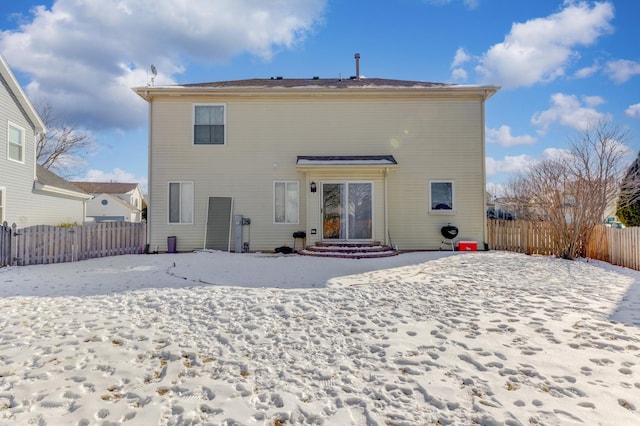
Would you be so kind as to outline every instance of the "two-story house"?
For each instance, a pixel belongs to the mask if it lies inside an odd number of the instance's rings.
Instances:
[[[90,196],[36,163],[36,145],[38,136],[46,131],[44,123],[26,96],[4,58],[0,55],[0,223],[6,221],[10,224],[14,223],[19,227],[44,224],[55,225],[66,223],[83,223],[85,218],[85,202]]]
[[[307,243],[379,241],[403,250],[439,249],[442,241],[441,228],[450,223],[459,228],[459,239],[476,241],[481,249],[485,239],[485,101],[498,91],[497,86],[469,86],[357,77],[295,79],[277,78],[133,88],[149,105],[149,194],[148,233],[150,247],[167,248],[168,237],[175,237],[179,251],[203,248],[232,250],[239,240],[252,251],[267,251],[291,242],[293,232],[304,231]]]

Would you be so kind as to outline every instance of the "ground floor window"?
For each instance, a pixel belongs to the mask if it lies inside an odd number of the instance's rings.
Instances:
[[[169,182],[168,193],[168,220],[170,224],[193,224],[194,199],[194,186],[193,182]]]
[[[274,223],[299,224],[299,182],[295,181],[276,181],[274,184]]]
[[[451,181],[429,181],[429,210],[435,212],[445,212],[455,210],[454,199],[454,183]]]

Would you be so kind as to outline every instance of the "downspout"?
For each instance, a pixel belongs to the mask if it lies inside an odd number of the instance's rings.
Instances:
[[[387,177],[389,172],[389,168],[387,166],[384,173],[384,201],[383,199],[384,207],[384,232],[385,232],[384,236],[385,246],[390,244],[388,224],[388,197],[387,192],[388,188],[387,181]]]
[[[151,198],[152,178],[152,134],[152,98],[148,96],[148,92],[145,92],[145,97],[147,97],[149,102],[148,117],[148,187],[147,191],[148,193],[148,197],[146,201],[147,208],[146,227],[146,243],[150,248],[151,232],[151,228],[152,222],[150,217],[151,207],[150,207],[152,202]]]
[[[486,125],[485,122],[485,104],[490,92],[485,89],[485,93],[483,98],[481,101],[481,134],[482,152],[481,161],[482,183],[482,199],[483,213],[482,211],[483,223],[482,233],[483,239],[483,248],[488,247],[487,234],[487,221],[486,190],[486,153],[485,130]]]

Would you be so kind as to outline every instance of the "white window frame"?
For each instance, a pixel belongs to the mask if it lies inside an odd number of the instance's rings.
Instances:
[[[430,180],[428,190],[428,203],[429,213],[434,214],[456,214],[455,186],[455,182],[452,180],[448,180]],[[441,183],[451,184],[451,209],[438,209],[434,208],[433,203],[433,184],[443,184]]]
[[[227,103],[198,103],[193,105],[192,112],[192,124],[191,128],[192,132],[191,139],[192,145],[197,146],[227,146]],[[224,142],[222,144],[208,143],[196,143],[195,138],[196,115],[196,111],[197,107],[206,107],[208,106],[219,106],[223,107],[223,124],[222,124],[224,128],[223,133]]]
[[[195,214],[194,210],[195,196],[195,186],[193,181],[169,181],[167,185],[167,223],[170,225],[192,225],[194,222],[194,218]],[[178,208],[180,217],[178,222],[171,222],[171,184],[180,184],[179,204]],[[187,184],[191,186],[191,203],[190,210],[191,216],[190,221],[186,221],[182,216],[183,212],[183,187]]]
[[[273,182],[273,224],[278,225],[285,225],[300,224],[300,205],[301,185],[299,181],[288,181],[281,180]],[[293,184],[297,185],[297,193],[295,211],[297,221],[289,221],[287,211],[286,194],[288,193],[289,185]],[[277,203],[276,196],[276,185],[284,183],[285,189],[285,215],[284,213],[285,221],[277,221],[276,212],[276,207]]]
[[[5,219],[6,201],[6,187],[0,187],[0,225],[4,224]]]
[[[25,129],[18,125],[9,121],[7,129],[7,158],[11,161],[23,164],[25,163]],[[11,141],[10,136],[11,128],[12,128],[20,132],[21,139],[19,148],[21,154],[20,159],[16,159],[11,156],[11,147],[12,145],[16,146],[16,144]]]

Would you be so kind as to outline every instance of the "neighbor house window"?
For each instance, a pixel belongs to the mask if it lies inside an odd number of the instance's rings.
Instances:
[[[225,145],[225,105],[194,105],[194,144],[204,144]]]
[[[455,207],[454,202],[454,185],[452,181],[431,181],[429,191],[429,210],[435,212],[446,212],[454,210]]]
[[[8,129],[8,158],[12,160],[20,162],[24,162],[25,133],[24,129],[9,122]]]
[[[299,182],[293,181],[287,182],[274,182],[274,222],[278,223],[295,224],[299,223]]]
[[[193,182],[170,182],[168,190],[168,200],[169,222],[171,224],[193,224],[194,199],[194,186]]]

